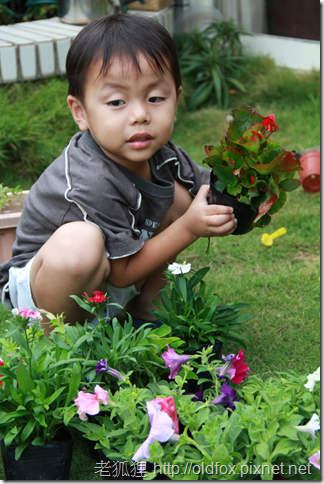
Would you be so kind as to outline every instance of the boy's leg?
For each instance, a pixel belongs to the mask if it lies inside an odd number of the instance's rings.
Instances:
[[[160,300],[160,296],[159,291],[165,286],[166,282],[164,272],[167,268],[174,260],[170,260],[157,271],[145,280],[135,285],[136,289],[140,290],[140,294],[131,300],[126,306],[126,311],[129,312],[134,319],[139,319],[147,321],[153,321],[156,319],[150,312],[151,309],[157,309],[152,303],[152,299]],[[171,224],[185,213],[189,207],[192,201],[192,197],[184,186],[175,180],[175,188],[174,201],[168,210],[155,234],[156,235],[166,229]]]
[[[110,271],[110,265],[105,250],[103,237],[99,229],[90,223],[82,222],[71,222],[60,227],[40,249],[33,262],[30,273],[30,283],[33,300],[39,309],[44,309],[56,315],[63,312],[66,317],[65,321],[73,324],[77,321],[82,324],[86,318],[90,321],[89,314],[81,308],[69,295],[82,296],[83,292],[90,294],[96,290],[101,290],[104,294],[106,290],[106,281]],[[44,325],[45,335],[49,335],[49,324]]]

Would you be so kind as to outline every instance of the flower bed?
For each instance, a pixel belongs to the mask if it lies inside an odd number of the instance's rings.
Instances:
[[[121,324],[116,318],[109,324],[101,317],[107,301],[104,294],[97,292],[90,297],[84,293],[83,299],[75,298],[81,306],[97,316],[99,323],[95,328],[89,324],[72,326],[64,323],[64,316],[45,315],[51,319],[52,331],[49,340],[37,326],[42,314],[20,309],[13,310],[17,324],[7,323],[6,337],[0,339],[2,347],[0,426],[4,447],[16,447],[16,459],[20,458],[29,446],[42,446],[52,441],[57,430],[62,426],[73,428],[94,444],[100,463],[98,471],[105,478],[128,477],[152,479],[158,476],[176,480],[198,479],[209,480],[271,479],[280,474],[286,478],[319,479],[319,414],[320,410],[319,369],[307,377],[291,371],[275,374],[264,381],[250,371],[242,349],[218,359],[212,353],[216,335],[208,335],[206,347],[189,354],[185,354],[187,344],[166,323],[154,330],[149,324],[135,330],[130,320]],[[187,277],[179,267],[180,274],[173,274],[169,281],[182,288],[196,275],[197,286],[203,281],[202,273]],[[188,382],[196,391],[188,392]],[[234,312],[233,317],[241,317]]]

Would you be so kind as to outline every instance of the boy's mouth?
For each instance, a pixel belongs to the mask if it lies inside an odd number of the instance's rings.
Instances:
[[[128,145],[135,149],[139,149],[148,147],[151,143],[153,138],[150,134],[146,133],[137,133],[131,137],[127,142]]]

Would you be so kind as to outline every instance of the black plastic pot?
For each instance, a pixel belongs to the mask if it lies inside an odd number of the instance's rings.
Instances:
[[[15,447],[5,447],[2,439],[1,444],[1,452],[6,480],[68,480],[70,472],[73,448],[73,436],[67,428],[60,428],[57,433],[53,441],[43,446],[39,446],[29,445],[23,452],[19,460],[15,461]]]
[[[233,207],[235,216],[237,220],[237,226],[235,230],[231,235],[240,235],[245,234],[253,230],[253,222],[257,215],[256,211],[252,210],[250,206],[235,199],[235,198],[218,191],[213,184],[213,173],[211,170],[210,185],[210,189],[208,197],[208,204],[214,204],[223,205]]]
[[[211,387],[209,382],[204,382],[199,385],[197,384],[197,380],[188,380],[186,387],[186,392],[191,393],[195,393],[206,390]],[[213,347],[212,353],[211,353],[209,361],[221,360],[222,350],[222,342],[216,341]],[[196,354],[198,351],[202,351],[203,348],[206,348],[211,345],[208,343],[202,346],[201,346],[195,350],[189,350],[185,351],[185,354],[192,355]],[[211,378],[210,372],[202,372],[197,375],[199,379],[206,378]]]

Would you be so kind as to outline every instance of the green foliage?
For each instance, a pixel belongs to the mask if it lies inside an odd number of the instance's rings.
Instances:
[[[6,446],[16,446],[15,457],[17,461],[26,447],[31,444],[41,446],[53,440],[59,426],[63,425],[65,412],[68,412],[68,407],[78,388],[82,378],[82,365],[70,359],[65,349],[58,346],[49,339],[43,336],[44,331],[38,329],[37,323],[28,329],[27,320],[17,317],[14,325],[11,321],[7,322],[6,342],[2,338],[2,355],[4,367],[1,368],[2,380],[0,395],[0,434]],[[20,320],[23,332],[17,324]]]
[[[188,108],[194,109],[204,104],[212,102],[216,102],[219,107],[227,107],[229,99],[228,89],[232,87],[245,92],[245,88],[240,79],[242,71],[242,65],[246,58],[242,53],[242,48],[240,40],[240,35],[250,35],[243,29],[236,26],[234,20],[211,23],[205,30],[201,31],[195,29],[189,33],[185,32],[176,35],[174,39],[177,49],[182,77],[188,81],[193,86],[193,92],[188,102]]]
[[[155,300],[154,303],[159,310],[151,311],[157,319],[172,328],[172,335],[185,340],[185,350],[193,350],[209,342],[214,344],[217,340],[223,343],[229,342],[245,346],[246,339],[242,334],[238,334],[236,330],[241,330],[240,325],[251,318],[252,314],[241,314],[250,304],[240,303],[228,305],[219,305],[219,298],[214,292],[214,287],[207,288],[204,278],[210,268],[204,267],[195,272],[189,277],[183,274],[174,274],[169,271],[165,272],[169,284],[160,291],[162,304]]]
[[[208,358],[204,357],[201,363],[196,365],[201,372],[209,371],[216,385],[205,391],[204,401],[193,401],[191,395],[184,394],[184,389],[191,367],[187,364],[174,383],[162,381],[151,383],[143,390],[128,382],[122,382],[119,390],[109,395],[115,406],[107,408],[92,421],[81,421],[74,417],[69,424],[83,433],[85,438],[95,442],[95,448],[100,450],[111,460],[131,462],[133,456],[148,437],[151,425],[145,406],[146,402],[159,398],[173,397],[180,425],[180,438],[165,442],[157,441],[149,445],[150,457],[147,461],[155,466],[148,469],[147,480],[153,479],[158,472],[171,480],[250,480],[252,476],[261,475],[261,479],[268,480],[273,478],[273,472],[284,474],[286,478],[319,479],[319,474],[308,462],[308,457],[314,454],[319,448],[319,440],[317,434],[314,443],[310,435],[297,431],[296,426],[307,423],[314,413],[319,414],[320,400],[320,386],[317,382],[313,393],[304,387],[306,376],[301,376],[294,372],[284,372],[264,381],[253,374],[241,385],[235,385],[239,398],[234,411],[225,411],[222,406],[210,403],[219,393],[215,376],[215,365],[208,365]]]
[[[240,202],[248,204],[257,214],[254,220],[254,226],[263,227],[270,223],[272,214],[280,210],[287,200],[287,191],[292,191],[299,187],[300,181],[293,178],[295,171],[303,169],[294,153],[284,149],[278,143],[269,140],[271,134],[279,129],[275,122],[275,116],[271,114],[265,118],[252,108],[248,106],[232,111],[226,118],[229,124],[225,137],[221,139],[217,146],[205,146],[205,150],[208,156],[203,161],[213,168],[213,183],[217,190],[235,198]]]
[[[5,187],[3,183],[0,183],[0,213],[2,212],[5,207],[9,205],[11,201],[16,200],[16,204],[19,205],[19,199],[22,197],[21,188],[18,184],[15,188],[10,188],[6,186]]]
[[[49,78],[35,82],[9,84],[0,88],[1,115],[0,120],[0,159],[1,181],[9,186],[15,186],[18,172],[20,177],[19,184],[23,189],[27,189],[31,186],[54,159],[59,156],[71,137],[77,130],[66,103],[67,85],[65,77],[53,79]]]
[[[151,378],[155,379],[166,372],[164,362],[160,355],[168,343],[173,349],[184,343],[175,335],[170,336],[171,328],[165,326],[153,329],[149,324],[144,325],[137,329],[132,326],[132,318],[130,317],[121,324],[115,317],[111,322],[107,322],[101,315],[105,309],[106,303],[95,304],[87,302],[87,296],[82,300],[76,296],[72,296],[82,307],[98,317],[99,324],[94,326],[86,322],[82,327],[78,322],[76,326],[60,325],[59,321],[52,315],[46,313],[55,329],[52,333],[55,344],[66,350],[73,361],[79,361],[83,368],[84,382],[92,386],[98,383],[109,383],[112,389],[116,389],[118,385],[115,377],[106,372],[96,375],[95,371],[98,360],[107,360],[107,366],[128,376],[132,375],[133,382],[142,388]]]
[[[3,25],[12,24],[17,22],[21,22],[51,18],[57,15],[57,0],[0,0],[0,24]]]

